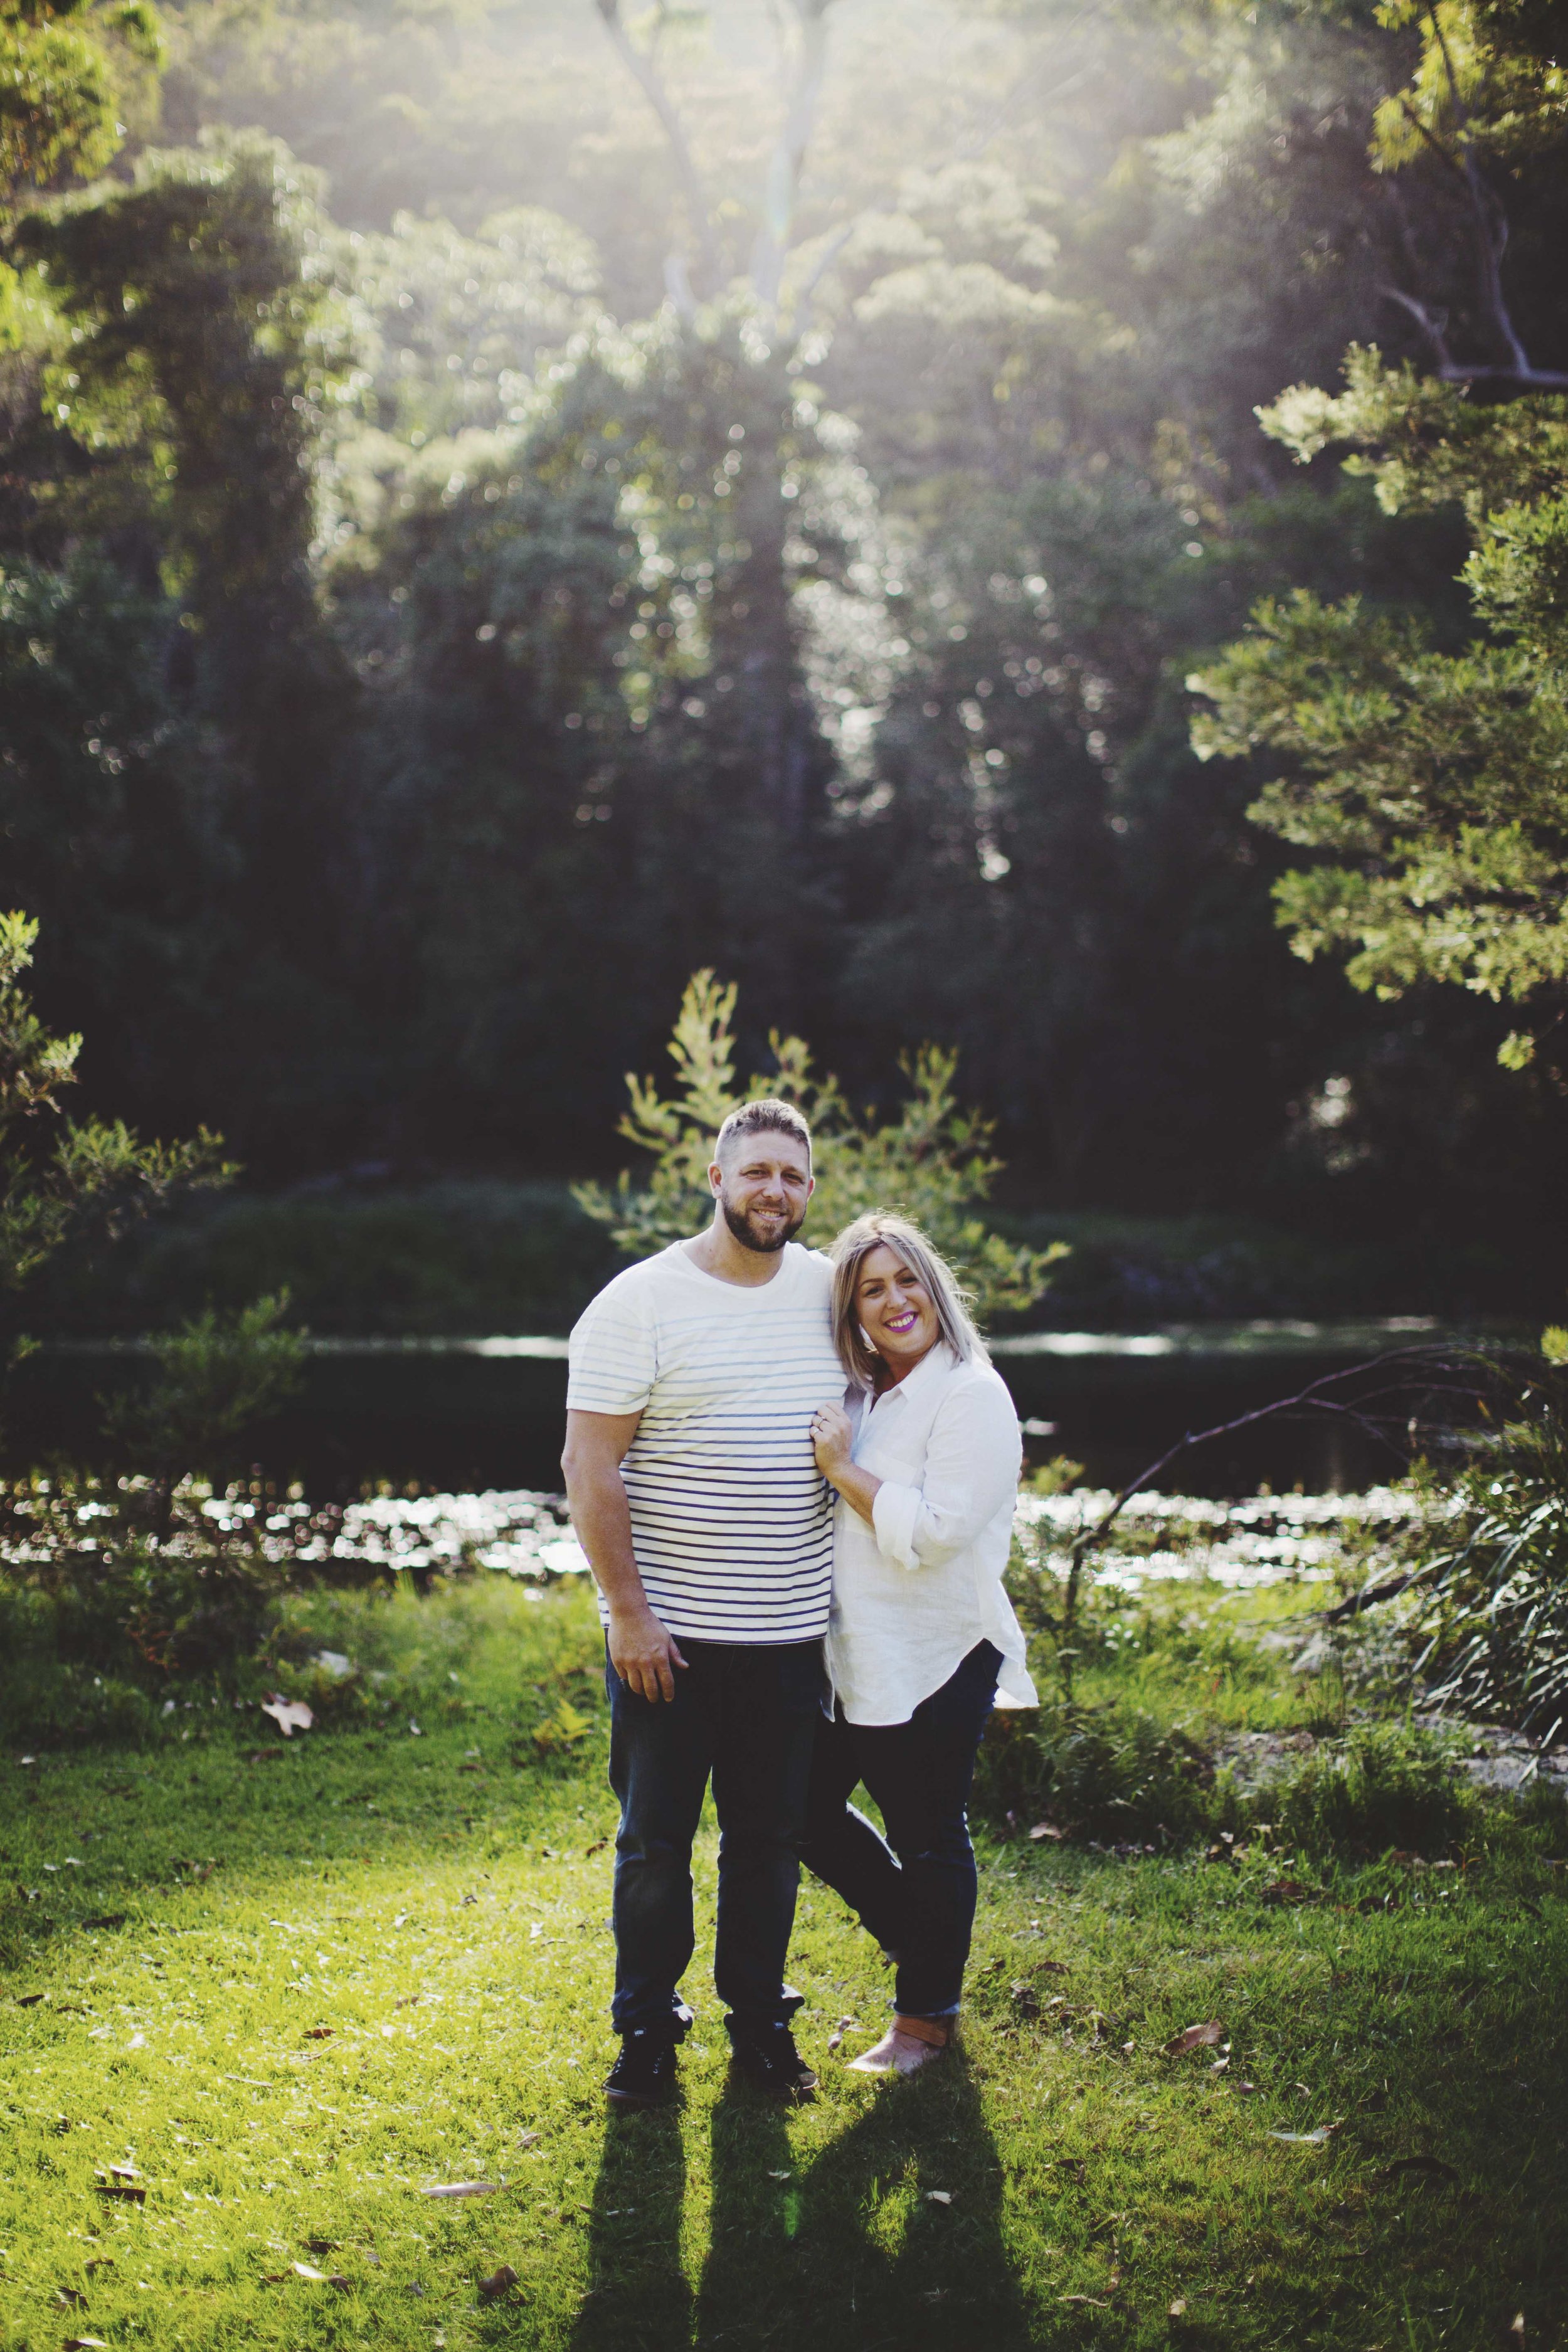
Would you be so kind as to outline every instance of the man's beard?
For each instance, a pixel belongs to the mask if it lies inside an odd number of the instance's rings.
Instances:
[[[721,1198],[721,1207],[731,1234],[742,1247],[762,1255],[776,1254],[795,1236],[804,1222],[805,1212],[792,1223],[784,1222],[773,1232],[763,1234],[752,1225],[749,1215],[732,1208],[728,1202]]]

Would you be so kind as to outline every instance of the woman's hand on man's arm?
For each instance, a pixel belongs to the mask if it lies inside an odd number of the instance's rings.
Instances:
[[[608,1647],[611,1664],[626,1687],[651,1701],[674,1699],[674,1674],[687,1666],[678,1645],[648,1603],[633,1552],[629,1507],[620,1465],[639,1425],[641,1412],[620,1415],[569,1411],[563,1465],[573,1524],[609,1610]]]
[[[812,1420],[810,1433],[816,1464],[825,1477],[868,1525],[873,1524],[874,1500],[882,1482],[852,1460],[853,1425],[848,1415],[840,1405],[831,1404],[820,1408]]]

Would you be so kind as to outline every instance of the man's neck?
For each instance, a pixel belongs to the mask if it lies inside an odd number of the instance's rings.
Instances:
[[[705,1233],[683,1244],[685,1251],[700,1270],[719,1279],[741,1286],[761,1287],[774,1279],[784,1265],[784,1250],[764,1253],[752,1250],[738,1242],[721,1214]]]

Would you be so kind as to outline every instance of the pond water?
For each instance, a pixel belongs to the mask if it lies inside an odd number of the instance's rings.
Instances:
[[[1095,1583],[1131,1594],[1154,1582],[1206,1582],[1235,1590],[1284,1582],[1319,1584],[1344,1570],[1352,1549],[1363,1578],[1414,1523],[1446,1507],[1404,1486],[1349,1494],[1292,1493],[1226,1501],[1190,1494],[1145,1491],[1129,1500],[1110,1537],[1096,1548],[1089,1572]],[[588,1567],[556,1495],[524,1489],[371,1496],[324,1514],[306,1499],[259,1500],[237,1486],[224,1496],[188,1502],[220,1538],[243,1532],[271,1558],[310,1563],[354,1561],[425,1578],[467,1570],[504,1574],[542,1589],[552,1580],[584,1574]],[[1081,1487],[1062,1494],[1020,1496],[1016,1524],[1025,1559],[1042,1570],[1065,1576],[1074,1538],[1100,1521],[1114,1498],[1107,1489]],[[23,1559],[47,1557],[46,1510],[34,1507],[39,1542],[12,1535],[7,1556]],[[95,1507],[103,1521],[113,1517],[117,1503],[107,1497]]]
[[[495,1335],[468,1339],[315,1339],[309,1342],[305,1387],[294,1406],[254,1434],[254,1459],[273,1477],[303,1479],[312,1493],[354,1494],[371,1480],[450,1491],[556,1489],[565,1396],[566,1343],[561,1337]],[[1269,1322],[1176,1326],[1143,1333],[1042,1332],[995,1340],[993,1354],[1016,1401],[1033,1465],[1065,1453],[1108,1488],[1131,1480],[1188,1431],[1203,1430],[1296,1392],[1311,1380],[1439,1339],[1437,1327],[1424,1318],[1350,1323]],[[1250,1495],[1261,1486],[1351,1492],[1399,1474],[1398,1454],[1344,1423],[1300,1417],[1267,1423],[1186,1454],[1163,1481],[1209,1496]],[[5,1450],[9,1467],[24,1467],[62,1453],[110,1466],[100,1432],[103,1396],[146,1374],[145,1343],[73,1341],[47,1344],[19,1374]]]

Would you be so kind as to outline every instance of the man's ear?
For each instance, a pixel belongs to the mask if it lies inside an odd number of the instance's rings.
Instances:
[[[710,1163],[707,1172],[712,1195],[717,1199],[721,1190],[723,1172],[721,1164],[716,1160]]]

